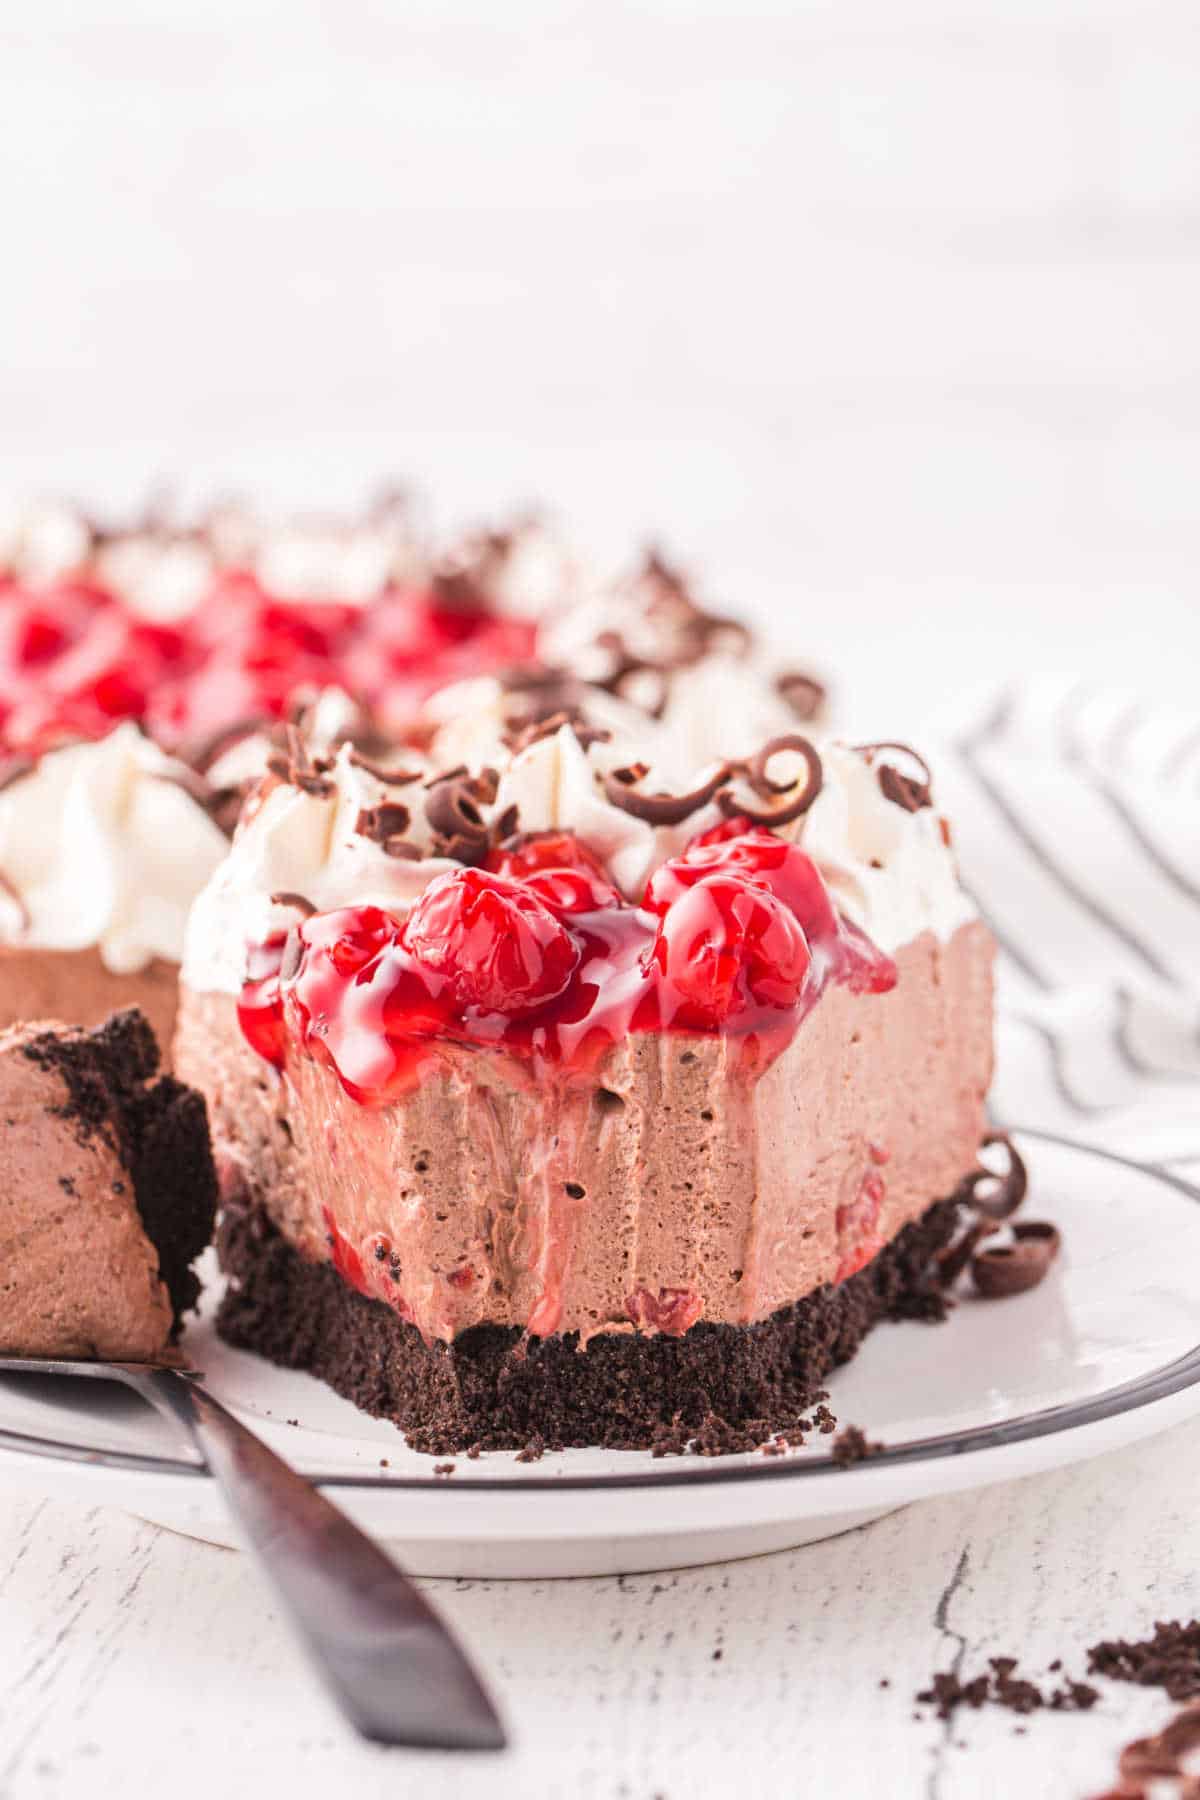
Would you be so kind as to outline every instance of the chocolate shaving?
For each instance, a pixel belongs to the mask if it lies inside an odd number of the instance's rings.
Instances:
[[[318,910],[316,906],[304,896],[298,893],[287,891],[274,892],[270,897],[272,904],[296,909],[305,917],[314,916]]]
[[[980,1243],[999,1229],[999,1223],[986,1218],[977,1220],[957,1241],[937,1253],[934,1262],[935,1275],[939,1286],[944,1290],[952,1287],[971,1261]]]
[[[721,809],[727,817],[744,817],[753,824],[771,828],[787,824],[806,814],[822,790],[824,778],[822,762],[818,752],[808,739],[799,734],[786,734],[771,740],[744,766],[747,779],[756,793],[764,796],[787,792],[795,783],[784,784],[773,782],[768,775],[768,763],[776,755],[786,751],[796,752],[803,757],[806,766],[801,791],[795,798],[781,807],[759,809],[741,802],[731,788],[725,787],[717,797]]]
[[[819,714],[826,698],[826,688],[819,682],[800,671],[789,671],[778,676],[775,683],[777,693],[790,707],[800,721],[806,723],[813,721]]]
[[[269,757],[266,765],[269,771],[283,781],[315,797],[328,798],[335,793],[335,784],[329,776],[334,764],[327,758],[313,758],[299,728],[295,724],[289,723],[282,727],[282,746]]]
[[[653,662],[633,654],[618,632],[606,631],[597,638],[598,647],[608,650],[614,659],[612,670],[602,679],[595,680],[594,685],[604,691],[638,706],[652,718],[661,719],[669,697],[669,676],[671,664],[664,662]],[[650,676],[655,685],[655,695],[651,705],[638,700],[628,691],[630,683],[637,678]]]
[[[920,767],[920,777],[905,773],[892,763],[880,763],[877,770],[879,785],[885,797],[908,812],[917,812],[932,805],[932,774],[925,759],[910,746],[896,741],[882,741],[877,743],[859,745],[854,747],[873,767],[879,752],[896,751],[909,758]]]
[[[435,835],[435,847],[439,854],[455,859],[469,866],[476,866],[483,861],[491,844],[491,831],[479,808],[480,803],[489,804],[495,797],[498,781],[494,770],[484,770],[478,778],[469,775],[463,765],[439,777],[428,785],[425,802],[425,816]]]
[[[637,785],[648,771],[645,765],[636,764],[625,768],[614,770],[604,777],[604,789],[609,802],[632,816],[656,826],[669,826],[681,823],[716,797],[729,775],[729,765],[723,765],[699,787],[680,796],[665,793],[645,794],[640,792]]]
[[[981,1165],[966,1176],[960,1186],[956,1196],[962,1203],[971,1205],[977,1213],[994,1221],[1005,1221],[1018,1210],[1026,1196],[1028,1188],[1028,1173],[1024,1161],[1006,1133],[991,1133],[983,1139],[981,1150],[1002,1145],[1008,1157],[1008,1167],[1001,1175]],[[979,1189],[987,1184],[996,1184],[981,1194]]]
[[[202,802],[213,821],[226,837],[233,838],[247,795],[256,785],[253,779],[245,782],[212,788]]]
[[[355,748],[349,752],[349,760],[352,765],[361,769],[385,786],[397,786],[408,785],[421,779],[421,771],[387,767],[367,757]]]
[[[710,650],[714,639],[724,634],[735,634],[743,651],[750,645],[752,635],[748,627],[740,620],[708,611],[698,604],[683,574],[669,564],[656,547],[647,549],[642,570],[634,580],[650,586],[653,591],[647,610],[651,615],[665,613],[672,617],[680,640],[673,666],[680,667],[690,666],[702,659]]]
[[[1039,1221],[1021,1221],[1012,1226],[1014,1242],[1007,1246],[997,1246],[976,1252],[971,1259],[971,1275],[977,1291],[985,1298],[1002,1298],[1030,1290],[1040,1283],[1058,1254],[1061,1244],[1060,1232],[1050,1223]]]
[[[610,741],[611,731],[587,724],[581,711],[576,709],[559,711],[543,718],[531,719],[523,723],[511,721],[505,735],[506,746],[515,757],[534,744],[554,735],[564,726],[569,726],[583,749],[588,749],[593,743]]]
[[[399,802],[386,802],[359,811],[354,826],[355,832],[382,846],[386,851],[389,840],[402,839],[411,822],[411,814],[408,807]]]

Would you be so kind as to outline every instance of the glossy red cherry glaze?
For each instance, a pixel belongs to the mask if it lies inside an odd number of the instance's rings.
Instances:
[[[37,591],[0,578],[0,748],[37,751],[65,737],[99,737],[124,718],[139,720],[167,748],[198,743],[239,722],[281,717],[300,688],[341,686],[375,708],[392,728],[401,729],[430,690],[462,677],[531,658],[535,631],[526,621],[496,618],[486,611],[447,607],[422,588],[388,589],[369,605],[278,599],[265,592],[253,575],[234,571],[216,577],[211,591],[178,626],[157,626],[131,613],[114,594],[90,581],[68,580]]]
[[[570,837],[527,841],[504,853],[515,875],[467,868],[435,879],[406,922],[370,906],[306,918],[286,946],[277,938],[255,950],[240,1008],[243,1030],[254,1048],[281,1069],[296,1052],[328,1063],[353,1099],[384,1104],[416,1083],[446,1043],[507,1052],[524,1064],[535,1081],[587,1078],[607,1050],[631,1032],[666,1031],[731,1039],[741,1067],[752,1080],[781,1052],[828,982],[841,982],[856,992],[885,992],[895,984],[896,966],[834,909],[818,872],[803,852],[762,831],[697,846],[655,873],[641,908],[622,901],[597,871],[589,852]],[[589,911],[551,901],[555,882],[595,881],[603,903]]]

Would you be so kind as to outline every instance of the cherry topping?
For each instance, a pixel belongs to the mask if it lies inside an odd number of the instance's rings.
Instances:
[[[718,845],[699,845],[653,878],[644,908],[632,907],[612,888],[593,854],[568,833],[547,833],[516,841],[490,856],[491,868],[460,868],[433,880],[405,922],[372,906],[306,917],[286,940],[279,934],[253,951],[239,1011],[246,1036],[261,1054],[281,1068],[295,1049],[332,1066],[348,1093],[362,1104],[385,1102],[423,1077],[446,1043],[504,1050],[527,1064],[535,1081],[589,1080],[606,1051],[632,1033],[662,1030],[726,1038],[750,1081],[785,1047],[827,983],[835,981],[857,991],[881,991],[895,980],[895,966],[836,912],[810,859],[771,833],[740,832]],[[809,934],[785,894],[804,906],[813,924]]]
[[[262,944],[250,947],[247,954],[247,973],[238,1002],[238,1018],[244,1036],[256,1052],[275,1067],[282,1068],[285,1060],[287,1035],[280,992],[279,972],[287,935],[277,931]]]
[[[767,890],[732,873],[712,873],[685,889],[664,911],[651,955],[666,981],[680,998],[680,1021],[708,1028],[719,1024],[752,1005],[786,1007],[797,1004],[812,962],[805,937],[793,914]]]
[[[482,869],[467,868],[434,878],[411,913],[404,932],[404,946],[426,968],[446,977],[460,1007],[516,1015],[538,1008],[564,992],[580,960],[580,949],[556,916],[528,884],[511,880]]]
[[[572,832],[547,832],[528,835],[489,854],[486,867],[509,878],[521,881],[553,911],[565,914],[594,912],[619,904],[619,897],[599,861]]]

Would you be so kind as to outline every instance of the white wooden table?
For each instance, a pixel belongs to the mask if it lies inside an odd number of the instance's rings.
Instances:
[[[513,1731],[508,1755],[479,1759],[364,1748],[348,1735],[309,1676],[249,1558],[177,1537],[119,1513],[14,1497],[0,1485],[0,1800],[99,1800],[169,1794],[173,1800],[227,1800],[262,1794],[470,1800],[498,1795],[542,1800],[682,1800],[729,1795],[1054,1797],[1095,1796],[1111,1781],[1117,1747],[1164,1720],[1173,1708],[1159,1692],[1108,1684],[1091,1714],[962,1713],[945,1726],[912,1699],[936,1668],[979,1669],[990,1655],[1015,1653],[1034,1680],[1061,1654],[1070,1673],[1083,1671],[1085,1647],[1105,1635],[1143,1635],[1156,1619],[1200,1613],[1200,1424],[1078,1468],[907,1509],[869,1527],[799,1551],[676,1574],[552,1583],[431,1582],[428,1586],[488,1669]]]

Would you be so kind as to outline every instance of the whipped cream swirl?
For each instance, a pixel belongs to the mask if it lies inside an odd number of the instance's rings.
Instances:
[[[116,974],[133,974],[157,958],[180,961],[192,898],[221,864],[229,845],[222,832],[186,786],[188,771],[146,739],[134,724],[122,724],[100,741],[75,743],[46,753],[29,771],[16,775],[0,792],[0,945],[69,952],[96,946],[106,967]]]
[[[194,990],[238,993],[245,974],[245,946],[295,922],[295,911],[271,897],[297,893],[319,910],[372,903],[403,916],[434,877],[456,867],[425,812],[430,782],[452,767],[494,770],[494,798],[477,806],[483,820],[497,831],[515,807],[517,832],[572,831],[596,854],[625,898],[637,902],[652,871],[726,816],[714,797],[678,823],[662,824],[635,815],[608,797],[604,779],[636,760],[646,769],[640,784],[646,793],[692,791],[722,767],[719,761],[689,768],[670,732],[648,729],[645,717],[608,696],[587,714],[612,735],[584,743],[568,721],[515,751],[505,743],[502,691],[495,682],[481,682],[444,693],[433,709],[447,719],[425,759],[403,756],[408,782],[385,783],[346,745],[334,756],[319,793],[284,783],[270,788],[244,819],[228,857],[197,902],[188,935],[183,978]],[[780,827],[780,836],[804,844],[844,910],[886,952],[929,930],[945,939],[975,914],[958,881],[939,815],[930,806],[911,812],[884,795],[877,768],[850,746],[827,740],[819,745],[825,783],[809,811]],[[365,814],[398,803],[407,814],[401,856],[360,828]],[[807,778],[803,758],[785,751],[771,761],[779,811]],[[743,774],[733,773],[726,784],[747,806],[762,807]]]

